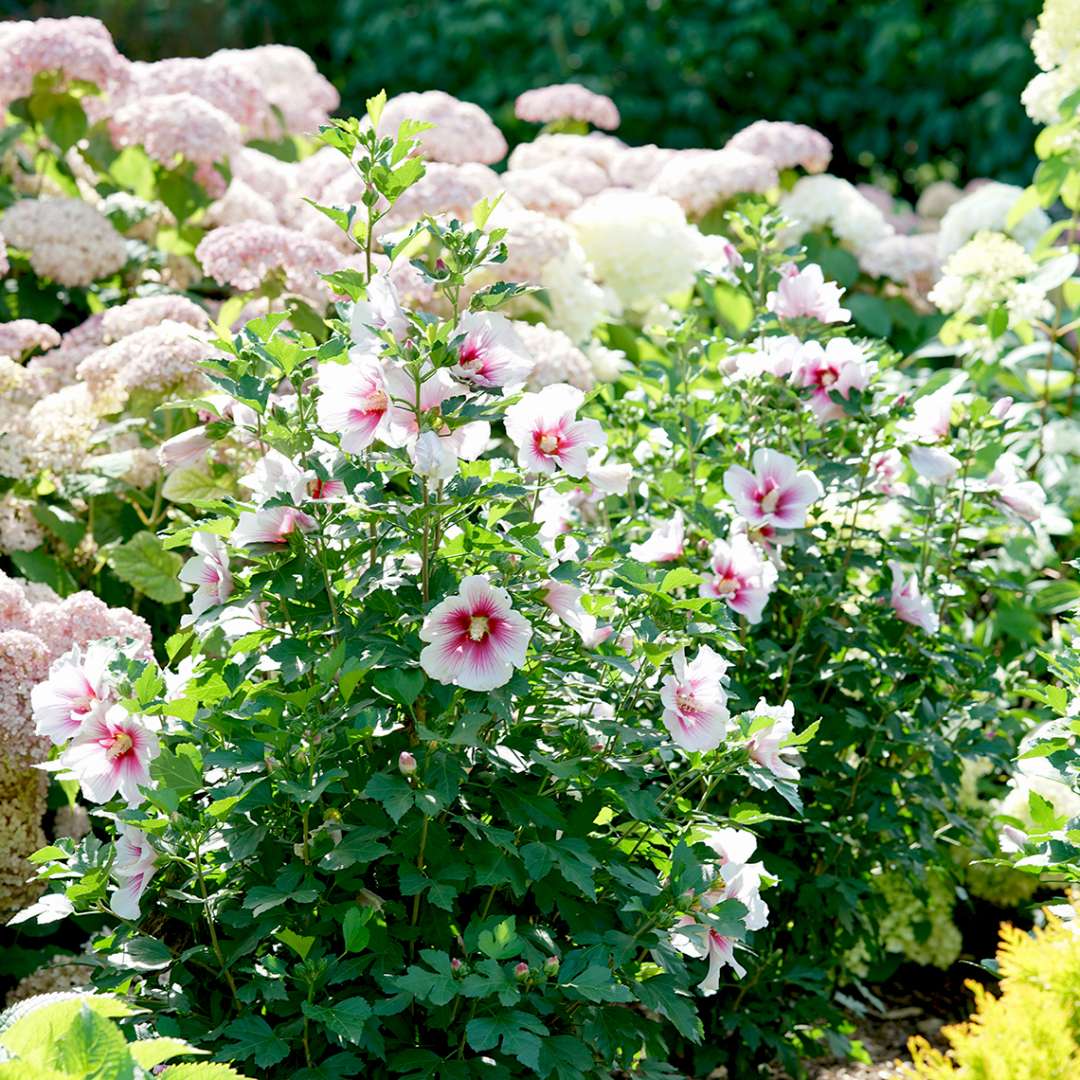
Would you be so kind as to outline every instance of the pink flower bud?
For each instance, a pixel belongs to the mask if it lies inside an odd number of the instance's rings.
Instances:
[[[398,768],[403,776],[410,777],[416,773],[417,767],[417,762],[414,756],[408,751],[402,751],[399,756],[398,763]]]
[[[462,972],[464,965],[460,958],[451,958],[451,969],[453,974],[457,975]]]
[[[558,974],[560,967],[559,957],[551,956],[545,959],[543,966],[544,974],[549,977],[553,977]]]
[[[1012,408],[1014,401],[1013,397],[1007,396],[998,400],[993,406],[991,412],[995,418],[1002,421],[1006,420]]]
[[[519,982],[524,982],[529,979],[530,971],[528,964],[524,962],[519,962],[514,969],[514,973],[515,979]]]

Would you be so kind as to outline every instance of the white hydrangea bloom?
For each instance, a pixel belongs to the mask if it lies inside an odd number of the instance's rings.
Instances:
[[[701,260],[700,232],[688,223],[681,207],[669,197],[622,189],[611,189],[589,199],[568,218],[600,282],[611,287],[624,306],[644,310],[673,293],[690,286]]]
[[[619,303],[613,292],[600,286],[593,278],[585,253],[580,244],[574,241],[562,252],[544,265],[540,274],[540,285],[546,292],[551,308],[545,312],[546,320],[552,327],[562,331],[575,341],[586,341],[599,323],[614,319],[619,311]]]
[[[1080,47],[1080,7],[1075,0],[1046,0],[1038,21],[1038,27],[1032,38],[1032,48],[1039,67],[1046,71],[1069,60]]]
[[[1010,210],[1023,192],[1023,188],[997,182],[986,182],[948,208],[942,219],[938,239],[938,255],[943,260],[958,250],[977,233],[985,231],[1006,232],[1005,226]],[[1007,234],[1029,251],[1049,226],[1051,220],[1040,208],[1034,208]]]
[[[1043,291],[1034,283],[1026,280],[1037,274],[1038,266],[1019,243],[1000,233],[981,232],[952,255],[945,264],[943,275],[930,293],[929,298],[942,312],[967,320],[982,318],[996,307],[1007,307],[1012,322],[1028,321],[1034,318],[1045,318],[1052,314],[1052,308]]]
[[[793,239],[798,240],[806,233],[816,228],[829,227],[837,240],[857,254],[892,235],[894,231],[882,211],[846,180],[827,174],[801,177],[788,193],[781,198],[780,207],[784,214],[794,222]]]

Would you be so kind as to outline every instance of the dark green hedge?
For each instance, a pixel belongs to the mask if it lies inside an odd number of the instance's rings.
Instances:
[[[632,142],[654,141],[676,146],[721,144],[736,129],[760,117],[804,121],[826,132],[837,147],[836,171],[852,177],[867,175],[875,163],[914,182],[916,165],[952,161],[963,179],[982,174],[1022,182],[1030,176],[1032,129],[1017,100],[1034,67],[1027,43],[1041,0],[496,0],[229,0],[88,0],[77,10],[102,16],[127,54],[140,57],[211,52],[216,47],[274,40],[298,45],[311,53],[342,91],[347,108],[354,111],[381,85],[391,91],[440,87],[485,106],[514,138],[512,99],[524,88],[570,78],[612,95],[625,116],[621,134]],[[36,14],[77,6],[69,3],[31,5]]]

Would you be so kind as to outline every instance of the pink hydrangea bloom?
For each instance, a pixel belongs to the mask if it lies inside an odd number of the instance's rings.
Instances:
[[[759,449],[753,454],[753,473],[741,466],[732,466],[724,474],[724,487],[735,503],[737,511],[751,526],[770,525],[781,530],[805,527],[808,506],[823,495],[821,484],[812,472],[798,469],[795,460],[777,451],[770,449]]]
[[[902,566],[896,560],[890,560],[888,565],[892,575],[891,604],[898,618],[922,629],[930,635],[936,635],[939,629],[939,619],[930,600],[921,595],[917,574],[913,573],[906,579]]]
[[[78,737],[59,758],[61,765],[79,781],[83,796],[92,802],[105,803],[119,793],[129,806],[137,806],[146,799],[139,788],[150,784],[149,764],[158,754],[160,748],[156,734],[121,706],[115,705],[103,715],[86,718]]]
[[[713,543],[710,567],[713,576],[701,583],[699,590],[700,596],[721,599],[753,624],[760,622],[764,608],[777,580],[777,570],[770,561],[763,557],[758,548],[743,534],[734,534],[729,541],[718,540]]]
[[[102,312],[100,328],[103,343],[111,343],[164,321],[186,324],[200,331],[209,330],[209,317],[204,309],[186,297],[176,294],[165,294],[136,298]]]
[[[320,74],[311,58],[300,49],[282,44],[271,44],[243,50],[220,50],[209,57],[208,61],[244,75],[257,85],[272,108],[266,122],[266,130],[259,134],[272,139],[287,133],[315,135],[340,103],[340,97],[332,83]],[[276,114],[281,114],[281,121],[277,121]]]
[[[524,92],[515,100],[515,116],[521,120],[534,123],[547,123],[563,119],[578,120],[606,130],[614,130],[619,126],[620,118],[616,105],[609,97],[594,92],[579,84],[566,83],[549,85]]]
[[[798,749],[794,747],[786,747],[782,745],[794,733],[794,704],[788,700],[781,706],[770,706],[762,697],[751,714],[753,731],[746,743],[750,758],[777,778],[797,782],[800,778]],[[757,723],[762,720],[769,720],[766,725],[757,728]]]
[[[826,324],[848,322],[851,318],[851,312],[840,306],[840,298],[845,290],[833,282],[826,282],[821,267],[813,263],[800,270],[791,263],[782,272],[776,291],[769,292],[767,298],[767,309],[782,319],[809,317]]]
[[[229,565],[228,551],[221,537],[210,532],[196,531],[191,538],[191,548],[195,553],[183,566],[179,575],[180,581],[196,586],[191,602],[191,613],[181,621],[185,624],[192,622],[209,609],[225,603],[233,591],[233,581]]]
[[[664,165],[648,187],[652,193],[675,199],[690,218],[700,218],[720,204],[740,194],[763,193],[777,186],[779,181],[775,167],[767,159],[736,149],[680,151]]]
[[[832,143],[822,134],[805,125],[782,121],[759,120],[738,132],[727,142],[727,147],[767,158],[778,169],[788,169],[799,166],[809,173],[821,173],[828,167],[832,154]]]
[[[644,563],[663,563],[677,560],[683,555],[685,546],[685,521],[681,510],[676,510],[671,518],[657,526],[646,540],[640,543],[631,544],[629,550],[630,557]]]
[[[130,920],[138,919],[140,912],[139,903],[154,873],[157,854],[144,833],[133,826],[121,823],[117,826],[119,835],[115,845],[116,854],[110,871],[118,883],[111,890],[110,908],[118,917]]]
[[[262,135],[269,130],[271,118],[270,104],[258,83],[240,69],[211,58],[175,57],[150,63],[136,62],[131,65],[131,85],[125,99],[135,102],[154,95],[186,93],[199,97],[226,114],[246,132],[253,136]]]
[[[178,157],[205,166],[227,161],[231,153],[240,147],[242,138],[239,126],[229,115],[202,98],[186,92],[153,94],[130,102],[116,111],[109,120],[109,129],[112,140],[117,147],[141,146],[151,158],[167,166],[173,165]],[[212,193],[224,194],[224,180],[219,178],[220,190]]]
[[[31,702],[36,733],[47,737],[56,745],[61,745],[78,736],[86,721],[103,715],[115,702],[115,693],[108,679],[108,665],[116,655],[116,651],[99,641],[83,649],[77,646],[52,664],[47,679],[32,689]]]
[[[17,319],[0,324],[0,357],[9,357],[15,360],[20,360],[24,353],[36,348],[49,349],[59,346],[61,342],[60,334],[50,326],[28,319]],[[0,247],[2,247],[2,237],[0,237]]]
[[[282,273],[287,287],[302,296],[323,301],[327,293],[318,275],[339,268],[343,261],[343,255],[332,245],[286,227],[250,222],[212,230],[198,245],[196,255],[207,275],[222,283],[244,292],[258,290],[272,273]]]
[[[485,112],[477,105],[462,101],[442,91],[432,90],[423,92],[407,92],[391,98],[386,104],[379,125],[380,134],[394,135],[404,120],[424,121],[435,125],[419,135],[424,157],[432,161],[454,163],[477,162],[488,164],[501,160],[507,153],[507,141]]]
[[[523,667],[532,632],[529,621],[513,610],[508,592],[493,585],[483,575],[473,575],[462,580],[459,593],[440,602],[426,617],[420,632],[420,639],[427,643],[420,656],[421,667],[429,676],[439,682],[477,691],[488,691],[503,685],[510,679],[515,668]]]
[[[450,340],[462,339],[457,346],[457,363],[451,370],[456,378],[477,387],[489,389],[522,384],[529,375],[533,366],[533,360],[509,319],[495,312],[466,312],[459,320]]]
[[[62,87],[78,80],[92,83],[105,93],[116,94],[124,90],[130,77],[128,61],[118,53],[107,29],[99,20],[87,16],[63,19],[46,18],[4,24],[0,38],[0,108],[15,100],[26,97],[32,92],[35,75],[42,72],[59,72]]]
[[[553,474],[559,467],[570,476],[581,478],[587,473],[589,448],[606,444],[606,436],[598,422],[592,419],[577,420],[576,413],[585,399],[582,391],[566,384],[553,384],[536,393],[528,393],[506,411],[504,420],[507,434],[518,450],[518,464],[529,473]]]
[[[722,680],[730,664],[706,645],[702,645],[693,661],[687,661],[684,648],[680,648],[671,659],[675,673],[664,677],[661,688],[661,700],[664,706],[663,721],[674,741],[689,751],[706,751],[716,749],[724,740],[730,715],[727,705],[727,693]]]
[[[847,401],[853,390],[864,391],[869,384],[875,365],[867,360],[863,349],[847,338],[832,338],[824,347],[817,341],[807,342],[797,353],[797,365],[792,373],[792,382],[797,386],[811,389],[810,406],[819,421],[824,422],[842,418],[844,414],[843,406],[830,396],[835,392]]]

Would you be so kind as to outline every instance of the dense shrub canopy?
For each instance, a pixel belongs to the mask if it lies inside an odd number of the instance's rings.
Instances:
[[[1035,70],[1025,39],[1039,10],[1038,0],[836,0],[778,3],[774,0],[607,0],[536,0],[526,5],[504,0],[416,0],[388,5],[378,0],[336,0],[317,9],[276,0],[241,0],[226,11],[204,0],[152,5],[96,0],[78,9],[103,18],[126,54],[147,59],[274,40],[305,48],[342,92],[344,113],[360,112],[364,98],[383,86],[390,93],[437,87],[484,106],[515,139],[532,135],[513,120],[512,99],[528,88],[571,78],[614,97],[625,118],[620,135],[632,144],[652,142],[673,146],[720,146],[736,131],[760,117],[807,122],[828,134],[837,149],[834,171],[845,176],[864,176],[874,164],[912,180],[914,168],[928,162],[953,161],[964,179],[982,175],[1022,184],[1030,174],[1033,129],[1019,105],[1020,92]],[[66,14],[71,4],[47,5]]]

